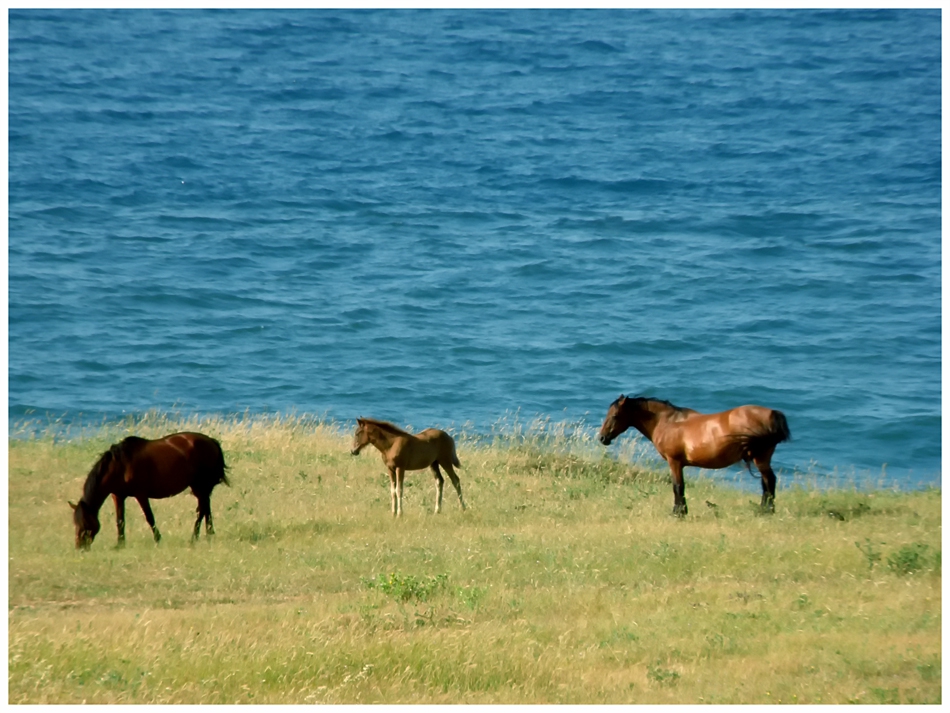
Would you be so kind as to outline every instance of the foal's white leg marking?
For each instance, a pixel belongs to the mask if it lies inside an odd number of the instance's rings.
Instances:
[[[436,481],[437,497],[435,511],[436,515],[440,513],[442,509],[443,494],[444,480],[440,479]]]
[[[391,496],[391,510],[394,517],[397,515],[397,505],[396,484],[395,475],[391,473],[391,486],[390,490]]]
[[[397,470],[397,516],[401,516],[402,512],[403,481],[404,471]]]

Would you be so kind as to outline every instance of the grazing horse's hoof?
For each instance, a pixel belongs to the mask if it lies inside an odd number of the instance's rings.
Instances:
[[[684,502],[682,505],[675,505],[672,512],[673,515],[679,517],[683,517],[688,514],[688,510],[687,506]]]

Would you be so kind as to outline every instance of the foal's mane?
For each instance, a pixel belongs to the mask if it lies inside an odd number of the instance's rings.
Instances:
[[[411,435],[406,431],[395,425],[390,422],[388,422],[370,418],[363,418],[362,421],[380,428],[381,429],[396,435],[407,436]]]

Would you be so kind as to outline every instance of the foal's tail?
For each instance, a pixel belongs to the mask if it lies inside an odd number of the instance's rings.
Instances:
[[[454,442],[453,440],[452,447],[452,451],[451,456],[452,462],[455,467],[461,467],[457,454]]]
[[[785,416],[781,411],[772,410],[767,421],[761,427],[750,433],[737,437],[743,445],[743,459],[751,473],[751,462],[762,453],[773,449],[780,443],[791,439],[791,433]]]

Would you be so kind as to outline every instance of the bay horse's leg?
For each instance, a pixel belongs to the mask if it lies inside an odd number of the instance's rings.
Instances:
[[[440,471],[438,461],[432,463],[430,467],[434,474],[436,479],[436,498],[435,513],[440,514],[442,507],[444,482],[444,478]]]
[[[448,474],[457,493],[463,512],[466,508],[462,494],[460,481],[451,463],[444,463],[443,466]]]
[[[771,467],[770,463],[771,457],[774,451],[774,447],[758,455],[754,458],[754,462],[761,475],[763,493],[762,497],[761,506],[762,510],[766,512],[774,513],[774,506],[775,492],[777,479]]]
[[[405,468],[396,468],[396,477],[397,481],[396,485],[397,489],[397,516],[402,516],[403,483],[405,472]]]
[[[685,497],[685,485],[683,477],[683,464],[673,459],[669,459],[668,462],[671,472],[673,486],[674,500],[673,514],[681,517],[688,514],[688,510]]]
[[[153,536],[156,543],[160,542],[161,536],[158,529],[155,524],[155,519],[148,500],[146,497],[137,497],[137,501],[138,501],[147,521],[153,532]]]
[[[397,516],[397,506],[396,483],[396,472],[395,468],[390,468],[389,473],[391,484],[390,492],[391,494],[391,508],[393,517]]]
[[[118,541],[117,546],[122,548],[125,544],[125,497],[117,494],[113,494],[113,498],[115,506],[118,537]]]

